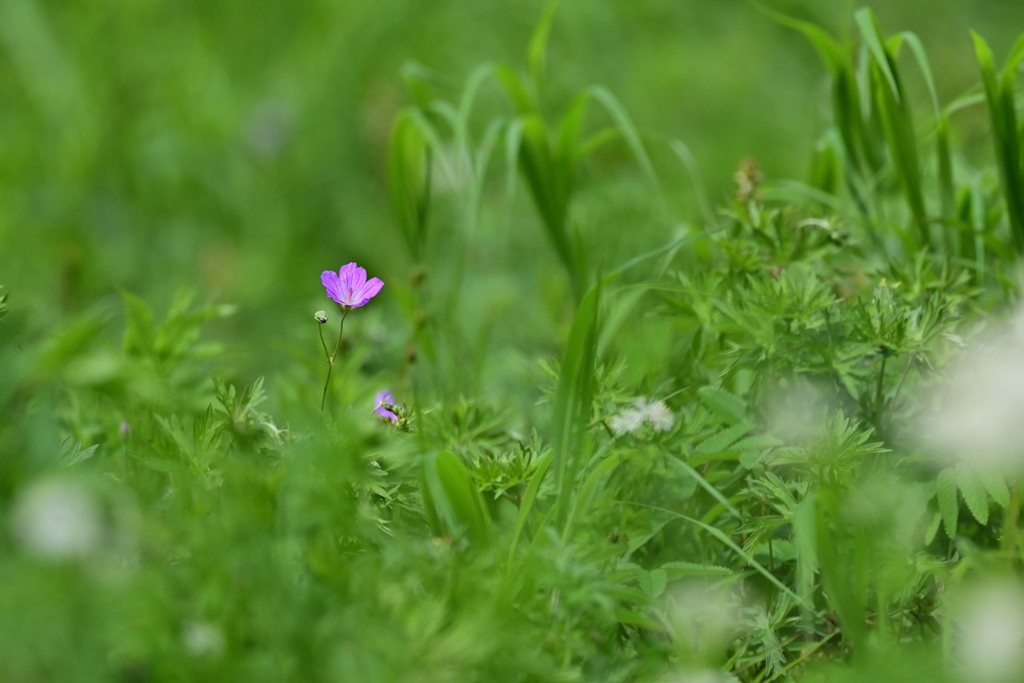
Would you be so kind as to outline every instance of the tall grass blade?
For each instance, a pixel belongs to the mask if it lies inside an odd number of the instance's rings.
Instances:
[[[855,17],[864,39],[871,59],[870,76],[873,94],[898,180],[903,190],[922,245],[929,244],[928,220],[925,208],[918,151],[911,110],[904,92],[897,65],[897,57],[904,37],[899,35],[885,42],[871,9],[865,8],[856,13]]]
[[[533,510],[535,501],[540,487],[553,461],[553,452],[548,452],[539,462],[535,471],[531,478],[518,511],[517,519],[509,551],[509,563],[511,564],[523,532]]]
[[[491,534],[491,521],[481,496],[473,484],[471,476],[462,461],[453,452],[444,450],[427,462],[428,484],[434,484],[433,496],[448,524],[449,530],[453,534],[463,531],[469,539],[478,542],[483,542],[489,539]]]
[[[544,9],[540,19],[537,24],[530,39],[527,52],[527,64],[531,78],[539,93],[544,75],[547,43],[554,17],[558,4],[558,0],[549,0]]]
[[[555,521],[558,528],[564,529],[572,501],[571,495],[577,473],[585,456],[583,449],[593,400],[599,306],[603,282],[599,280],[584,296],[574,317],[563,357],[554,406],[553,466],[557,493]]]
[[[1024,167],[1024,161],[1021,156],[1021,133],[1018,127],[1014,89],[1016,68],[1024,58],[1024,34],[1018,39],[1005,64],[1001,76],[997,71],[993,54],[986,41],[972,30],[976,57],[980,69],[991,122],[995,155],[1007,208],[1013,242],[1019,254],[1024,252]]]
[[[392,130],[390,148],[390,190],[393,209],[398,220],[403,237],[414,260],[422,261],[424,243],[426,238],[430,193],[430,171],[431,161],[426,139],[420,121],[410,111],[401,111],[396,118]]]
[[[870,215],[872,203],[866,190],[868,176],[876,172],[881,166],[862,108],[862,102],[869,98],[870,94],[862,94],[852,59],[851,49],[838,41],[820,27],[812,23],[795,19],[769,9],[752,0],[755,7],[779,23],[802,33],[817,51],[832,77],[832,104],[833,118],[846,152],[844,156],[847,186],[859,210],[865,215]]]
[[[658,178],[646,152],[639,134],[629,114],[614,95],[606,88],[602,86],[592,86],[585,91],[603,107],[616,126],[647,178],[655,188],[659,186]]]
[[[678,139],[671,139],[670,148],[682,162],[689,173],[699,207],[707,226],[717,228],[718,224],[717,217],[713,210],[696,161],[688,146]]]
[[[564,544],[571,540],[575,527],[585,515],[589,513],[598,492],[598,487],[603,481],[625,458],[626,454],[622,451],[611,455],[600,462],[587,477],[576,496],[562,535],[562,543]]]

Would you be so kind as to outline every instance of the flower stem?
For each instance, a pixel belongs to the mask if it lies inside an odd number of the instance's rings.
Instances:
[[[323,416],[327,392],[331,376],[333,366],[329,360],[328,365],[328,371],[322,396],[320,412],[321,412],[321,419]]]
[[[320,410],[322,418],[324,411],[327,393],[332,372],[335,361],[339,354],[341,346],[345,318],[350,310],[344,309],[340,322],[339,335],[338,340],[334,354],[327,357],[328,371],[323,391]],[[326,354],[326,346],[324,343],[324,349]],[[323,343],[322,333],[321,331],[321,340]]]
[[[322,346],[325,352],[325,358],[329,359],[330,355],[327,349],[326,344],[324,340],[322,331],[323,325],[318,322],[317,326]]]

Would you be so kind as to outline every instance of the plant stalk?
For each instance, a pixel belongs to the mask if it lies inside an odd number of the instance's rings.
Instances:
[[[1007,546],[1007,551],[1009,566],[1012,572],[1014,564],[1016,549],[1017,534],[1018,530],[1017,527],[1020,503],[1020,483],[1018,482],[1013,486],[1011,498],[1004,530]]]
[[[322,417],[324,412],[326,399],[332,372],[335,361],[339,354],[342,341],[344,322],[350,309],[345,308],[340,320],[339,335],[338,340],[334,354],[327,357],[328,370],[322,395],[320,412]],[[323,344],[322,331],[321,333],[321,340]],[[324,349],[326,354],[326,346],[324,343]]]

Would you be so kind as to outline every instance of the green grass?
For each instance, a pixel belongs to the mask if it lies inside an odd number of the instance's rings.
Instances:
[[[0,169],[11,211],[0,225],[0,262],[12,278],[0,292],[0,678],[6,681],[873,681],[1013,681],[1022,675],[1020,464],[1013,419],[985,423],[963,394],[992,414],[1016,414],[1016,337],[991,338],[1018,306],[1022,167],[1018,39],[1001,68],[979,33],[954,68],[921,30],[886,33],[916,6],[801,19],[749,4],[728,21],[775,46],[810,40],[791,93],[816,93],[824,117],[785,145],[811,153],[810,172],[769,152],[764,165],[727,152],[744,125],[725,116],[715,130],[722,148],[659,123],[652,101],[678,104],[671,89],[642,95],[619,71],[580,71],[570,37],[616,12],[598,5],[494,10],[521,23],[459,60],[424,37],[430,27],[458,26],[452,6],[429,13],[395,1],[392,28],[370,6],[258,9],[250,19],[217,4],[175,12],[159,3],[126,19],[35,4],[0,3],[6,64],[0,87],[29,86],[0,121],[0,140],[18,141]],[[317,274],[355,259],[386,281],[382,294],[348,314],[332,362],[311,311],[330,308]],[[165,94],[131,90],[146,79],[101,51],[95,37],[146,20],[164,20],[172,51],[132,47],[140,73],[168,59],[180,65]],[[338,122],[331,86],[281,80],[246,120],[251,81],[273,71],[270,55],[335,74],[338,89],[375,77],[360,124],[347,109]],[[404,35],[435,60],[401,63],[373,37]],[[721,54],[715,77],[724,85],[751,59]],[[397,420],[374,418],[375,395],[389,388]],[[651,22],[646,4],[620,17],[624,33]],[[661,60],[643,61],[635,79],[657,85]],[[365,126],[365,148],[343,139]],[[957,395],[943,388],[968,368]],[[931,432],[961,436],[936,444]]]

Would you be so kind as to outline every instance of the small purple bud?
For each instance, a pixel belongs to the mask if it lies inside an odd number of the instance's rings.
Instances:
[[[130,430],[129,424],[125,421],[122,421],[121,425],[120,426],[120,431],[122,435],[123,435],[127,434]]]

